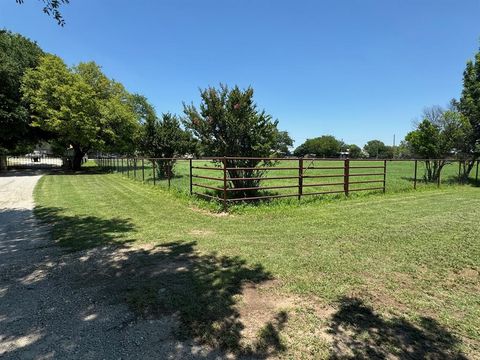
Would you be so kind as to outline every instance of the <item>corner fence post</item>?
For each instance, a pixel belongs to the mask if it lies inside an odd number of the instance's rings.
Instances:
[[[122,156],[121,163],[121,173],[123,176],[124,172],[124,160]]]
[[[383,183],[383,192],[385,195],[386,191],[386,184],[387,168],[387,161],[385,158],[384,162],[384,166]]]
[[[153,158],[152,162],[153,170],[153,183],[154,187],[156,183],[156,176],[155,171],[156,173],[155,165],[155,161]]]
[[[190,191],[190,195],[194,194],[193,193],[193,188],[192,179],[193,181],[192,176],[193,178],[192,169],[192,158],[190,158],[189,161],[189,175],[190,183],[189,181]]]
[[[298,173],[298,200],[302,200],[301,199],[303,192],[303,158],[299,158],[298,169],[299,170]]]
[[[145,178],[144,173],[144,159],[142,156],[142,182],[144,183]]]
[[[348,158],[347,157],[344,161],[344,190],[345,196],[349,196],[349,177],[350,163],[350,159]]]
[[[227,209],[227,161],[225,156],[223,159],[223,206],[225,212]]]
[[[417,172],[418,164],[418,160],[415,160],[414,173],[414,188],[416,191],[417,187]]]

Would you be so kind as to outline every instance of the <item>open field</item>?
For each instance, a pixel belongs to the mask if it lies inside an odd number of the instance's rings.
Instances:
[[[343,191],[343,161],[321,160],[304,160],[303,194],[306,195],[318,192]],[[362,161],[350,160],[350,187],[351,195],[358,196],[373,192],[382,192],[383,180],[383,160]],[[297,195],[298,189],[298,159],[278,161],[265,175],[266,179],[261,181],[261,186],[282,186],[286,188],[266,190],[260,193],[271,195]],[[405,161],[387,161],[386,180],[386,192],[400,192],[414,190],[414,161]],[[170,187],[185,193],[189,192],[189,160],[177,160],[174,169],[174,174],[169,181],[165,178],[159,178],[158,173],[155,177],[155,184],[164,187]],[[141,160],[136,161],[136,167],[132,160],[127,171],[127,163],[124,159],[123,170],[124,175],[150,184],[154,183],[152,162],[145,160],[143,164],[143,173]],[[193,160],[193,167],[209,167],[213,169],[193,169],[193,175],[197,175],[222,179],[223,173],[219,165],[212,161],[198,160]],[[458,183],[458,161],[445,165],[442,171],[441,186],[453,185]],[[425,165],[423,161],[418,161],[417,174],[417,189],[436,188],[437,183],[426,183],[423,179],[425,171]],[[194,178],[194,183],[219,188],[223,187],[223,181]],[[115,160],[111,169],[115,172],[122,172],[121,160]],[[200,193],[215,194],[212,190],[194,186],[194,191]],[[470,175],[470,182],[474,182],[476,173],[474,168]],[[339,194],[316,195],[316,197],[330,198]],[[356,192],[358,189],[375,188],[375,190],[363,192]],[[309,169],[313,167],[333,167],[338,169]],[[291,179],[267,179],[273,177],[291,177]],[[321,178],[311,178],[307,176],[326,176]],[[277,168],[288,168],[282,171]],[[323,184],[318,187],[314,184]]]
[[[306,203],[301,206],[253,207],[232,215],[213,214],[197,208],[185,197],[179,197],[158,187],[153,188],[114,174],[87,173],[44,176],[35,190],[36,215],[52,225],[53,239],[71,251],[109,245],[130,246],[143,255],[142,262],[134,264],[105,262],[104,267],[115,269],[119,281],[130,286],[119,296],[141,317],[163,317],[175,312],[181,319],[179,336],[193,337],[211,346],[237,353],[252,353],[258,357],[276,356],[288,358],[480,358],[480,194],[478,188],[467,186],[443,187],[437,190],[354,198],[346,201]],[[397,175],[397,189],[407,189],[409,182]],[[178,163],[177,175],[183,171]]]

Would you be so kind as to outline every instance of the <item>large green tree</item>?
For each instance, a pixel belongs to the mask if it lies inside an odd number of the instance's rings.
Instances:
[[[28,106],[22,101],[21,86],[21,80],[26,70],[37,66],[43,53],[39,46],[35,43],[24,37],[4,30],[0,30],[0,140],[0,151],[14,152],[19,148],[37,141],[41,134],[30,126],[31,121]]]
[[[370,140],[365,144],[363,149],[370,159],[371,158],[379,158],[381,159],[388,158],[391,153],[388,148],[382,141],[378,140]]]
[[[462,145],[463,157],[466,160],[464,168],[464,177],[468,177],[476,161],[480,156],[480,50],[475,56],[474,61],[468,61],[463,76],[463,91],[459,102],[455,104],[470,124],[471,130]]]
[[[73,169],[77,170],[81,167],[82,159],[89,150],[97,150],[126,153],[131,152],[135,145],[139,132],[137,118],[128,93],[121,84],[107,78],[101,71],[98,65],[92,62],[82,63],[72,68],[67,67],[61,59],[52,55],[45,55],[40,61],[39,65],[34,69],[27,70],[23,78],[22,87],[24,98],[30,105],[34,125],[53,133],[59,142],[71,147],[74,153],[72,165]]]
[[[201,91],[201,102],[199,108],[193,105],[184,105],[184,111],[185,115],[184,124],[202,144],[202,148],[206,155],[220,157],[270,157],[278,142],[278,136],[277,121],[272,120],[272,116],[268,114],[263,110],[259,110],[253,99],[254,91],[251,87],[243,90],[236,86],[231,89],[222,84],[219,88],[210,87]],[[263,171],[242,168],[254,168],[262,161],[254,159],[226,160],[230,178],[242,178],[248,180],[239,180],[231,181],[230,186],[236,188],[256,187],[259,182],[258,178],[263,175]],[[236,196],[256,191],[246,190],[244,191],[235,191]]]
[[[440,117],[432,121],[425,118],[418,126],[417,129],[407,134],[405,139],[414,156],[425,159],[426,172],[424,177],[428,181],[436,181],[439,177],[442,169],[448,162],[448,158],[453,157],[460,147],[461,148],[465,138],[470,133],[471,127],[467,120],[458,112],[449,110],[442,113]]]
[[[312,156],[330,158],[339,156],[339,154],[342,149],[343,143],[331,135],[324,135],[319,137],[308,139],[305,142],[295,149],[294,154],[297,156]]]

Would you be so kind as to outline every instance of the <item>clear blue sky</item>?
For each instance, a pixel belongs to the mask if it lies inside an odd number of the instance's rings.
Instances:
[[[347,142],[362,145],[368,140],[377,138],[391,144],[394,133],[400,139],[411,129],[413,121],[427,105],[445,105],[460,94],[462,74],[467,59],[472,58],[480,44],[480,0],[289,0],[73,0],[63,10],[66,26],[62,28],[41,12],[41,0],[25,0],[25,5],[17,5],[14,0],[0,0],[0,26],[22,34],[38,42],[43,49],[61,56],[69,64],[93,60],[102,66],[106,74],[123,83],[130,91],[145,94],[160,112],[182,113],[182,101],[199,103],[198,88],[221,83],[254,86],[257,104],[279,119],[281,129],[287,129],[298,145],[307,138],[331,133]]]

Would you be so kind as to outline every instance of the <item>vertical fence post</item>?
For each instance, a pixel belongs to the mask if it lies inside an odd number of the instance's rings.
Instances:
[[[133,158],[133,170],[134,176],[133,176],[136,181],[136,174],[137,162],[137,158],[135,158],[137,157]]]
[[[142,156],[142,182],[144,183],[145,178],[144,175],[144,159]]]
[[[225,212],[227,209],[227,161],[225,156],[223,159],[223,206]]]
[[[124,172],[124,160],[122,156],[121,163],[121,173],[123,176]]]
[[[167,173],[168,185],[168,189],[170,189],[171,183],[171,166],[172,160],[166,160],[167,162]]]
[[[458,164],[458,182],[461,183],[461,162],[459,159]]]
[[[415,191],[417,187],[417,172],[418,164],[418,160],[415,160],[414,171],[414,187]]]
[[[478,182],[479,166],[479,162],[480,160],[477,160],[476,169],[476,173],[475,180],[477,184]]]
[[[126,163],[127,161],[127,176],[129,179],[130,167],[130,160],[127,156]]]
[[[153,184],[155,187],[156,181],[156,176],[155,171],[156,173],[155,164],[155,160],[153,159],[154,160],[150,160],[152,161],[153,177]]]
[[[350,159],[348,158],[347,157],[344,161],[344,190],[345,196],[349,196],[349,177],[350,163]]]
[[[437,183],[437,187],[440,187],[441,181],[441,170],[440,168],[438,172]]]
[[[383,181],[383,192],[385,195],[386,191],[386,184],[387,168],[387,160],[384,160],[384,166],[383,170],[384,168]]]
[[[298,200],[300,200],[302,196],[303,192],[303,158],[299,158],[298,161]]]
[[[190,195],[194,194],[193,193],[193,184],[192,179],[193,181],[192,166],[192,158],[190,158],[189,161],[189,175],[190,183],[189,181],[190,191]]]

